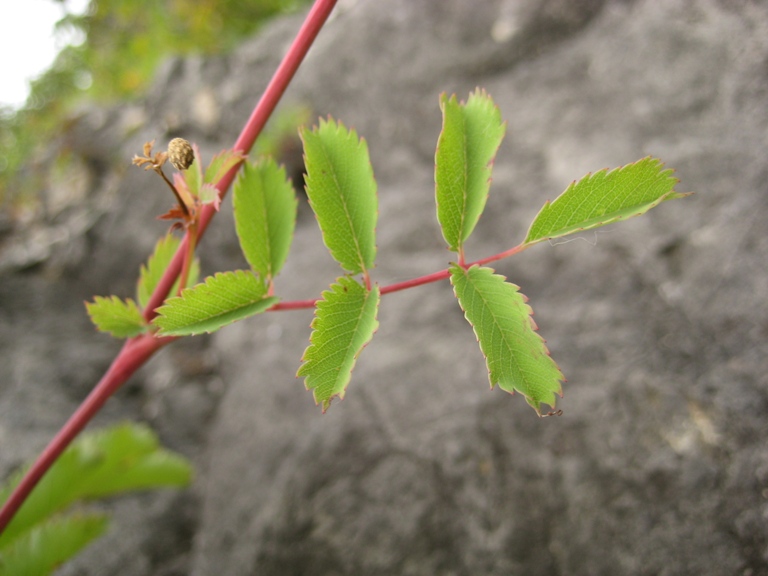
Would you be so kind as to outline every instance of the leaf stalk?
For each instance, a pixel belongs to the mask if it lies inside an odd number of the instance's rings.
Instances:
[[[448,279],[450,278],[450,269],[444,269],[439,271],[408,280],[386,286],[380,288],[380,292],[382,296],[386,294]],[[523,243],[507,250],[473,262],[468,263],[459,263],[459,266],[465,269],[475,265],[481,266],[493,262],[512,256],[519,253],[533,245]],[[319,299],[311,299],[309,300],[285,301],[279,303],[267,310],[267,312],[313,308]],[[368,282],[368,277],[366,274],[366,279]]]
[[[162,167],[157,167],[159,168],[155,168],[155,172],[159,174],[169,187],[172,191],[177,200],[179,205],[186,216],[189,217],[190,215],[189,207],[187,206],[187,202],[183,199],[176,187],[171,182],[163,172]]]

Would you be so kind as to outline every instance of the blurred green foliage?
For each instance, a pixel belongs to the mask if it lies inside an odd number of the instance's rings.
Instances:
[[[31,84],[30,97],[20,110],[0,109],[0,207],[11,214],[30,209],[46,182],[40,164],[48,146],[66,131],[68,119],[75,107],[85,102],[105,104],[134,99],[142,95],[149,84],[159,63],[165,58],[172,55],[224,53],[252,34],[269,18],[309,4],[311,0],[91,0],[88,10],[82,15],[67,14],[57,25],[57,33],[68,38],[83,38],[80,44],[67,46],[59,54],[50,69]],[[50,0],[66,6],[65,0]]]
[[[109,517],[104,513],[83,508],[88,503],[131,492],[185,486],[190,483],[193,471],[190,462],[179,454],[163,448],[154,432],[143,424],[123,423],[102,430],[85,432],[64,451],[23,504],[0,536],[0,576],[42,576],[49,574],[96,538],[105,532]],[[6,502],[23,477],[24,467],[0,485],[0,503]]]

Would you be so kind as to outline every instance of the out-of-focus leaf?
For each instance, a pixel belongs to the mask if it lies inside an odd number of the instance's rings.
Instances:
[[[75,514],[68,516],[51,518],[35,526],[8,545],[0,549],[0,576],[44,576],[50,574],[63,563],[71,558],[92,541],[104,533],[108,523],[106,516],[99,514]]]
[[[133,490],[187,485],[191,477],[191,467],[183,457],[163,449],[153,431],[145,426],[131,423],[119,425],[105,430],[84,434],[71,445],[54,464],[24,503],[0,537],[0,550],[5,550],[7,546],[29,530],[53,515],[62,512],[77,501],[117,494]],[[22,477],[21,471],[0,488],[0,502],[5,502]]]

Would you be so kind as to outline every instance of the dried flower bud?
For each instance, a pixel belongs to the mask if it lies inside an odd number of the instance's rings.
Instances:
[[[168,156],[171,163],[177,170],[185,170],[190,167],[194,160],[194,154],[193,149],[189,142],[182,138],[175,138],[169,142],[168,149]]]

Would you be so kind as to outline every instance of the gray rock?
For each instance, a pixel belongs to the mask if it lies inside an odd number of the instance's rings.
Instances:
[[[766,339],[768,334],[765,200],[768,73],[768,8],[760,3],[497,1],[362,0],[340,4],[285,97],[287,105],[302,104],[356,128],[369,144],[380,200],[376,281],[384,285],[444,268],[450,260],[434,218],[433,159],[440,123],[437,95],[486,88],[508,121],[507,137],[497,157],[489,206],[467,248],[472,260],[518,244],[539,207],[588,171],[618,166],[652,154],[676,169],[682,191],[697,191],[691,199],[668,203],[639,218],[553,246],[541,245],[496,266],[530,298],[542,336],[567,377],[561,418],[538,419],[522,398],[489,388],[483,358],[446,282],[385,296],[375,338],[362,354],[345,397],[322,416],[295,373],[309,335],[310,311],[262,315],[203,338],[176,343],[148,365],[99,415],[99,425],[127,416],[151,421],[167,444],[190,455],[199,466],[195,484],[187,493],[143,495],[114,502],[115,530],[60,572],[67,574],[247,575],[415,574],[768,574],[768,485]],[[100,208],[79,252],[68,259],[51,250],[26,272],[5,272],[0,287],[0,466],[3,470],[38,451],[103,371],[117,347],[91,330],[79,303],[95,294],[131,295],[134,272],[163,228],[151,219],[170,203],[153,178],[131,169],[118,181],[99,174],[90,195]],[[87,112],[99,149],[82,148],[83,154],[128,159],[151,137],[188,136],[209,154],[231,144],[301,20],[282,19],[227,58],[176,60],[167,63],[143,111]],[[291,257],[277,285],[285,299],[313,298],[339,274],[303,204]],[[242,266],[226,205],[201,249],[208,272]]]

